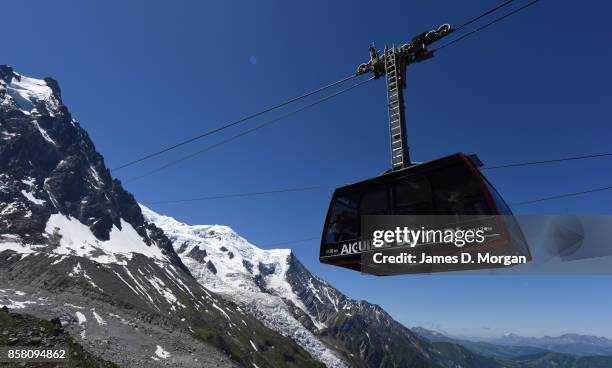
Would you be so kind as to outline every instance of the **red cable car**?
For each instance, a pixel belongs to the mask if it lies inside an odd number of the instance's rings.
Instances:
[[[320,252],[320,262],[378,275],[451,271],[511,266],[515,257],[519,264],[531,260],[530,252],[520,227],[503,199],[478,169],[482,164],[478,158],[460,153],[421,164],[412,164],[408,153],[403,94],[407,65],[431,58],[434,54],[426,49],[428,45],[453,31],[448,24],[435,30],[420,34],[406,44],[396,47],[386,47],[382,55],[370,45],[370,61],[359,66],[356,75],[372,72],[376,78],[386,75],[391,145],[391,170],[380,176],[336,189],[330,203],[323,230]],[[375,236],[390,232],[396,225],[404,225],[404,235],[426,233],[427,237],[412,241],[400,240],[380,242]],[[469,234],[478,233],[481,241],[464,248],[457,243],[457,234]],[[450,234],[451,244],[439,235]],[[400,235],[401,227],[396,226],[396,236]],[[482,253],[485,259],[480,261]]]
[[[373,274],[382,275],[410,273],[424,273],[502,267],[506,264],[490,261],[492,257],[524,257],[523,261],[530,261],[531,257],[527,243],[519,226],[514,219],[510,210],[500,195],[478,169],[479,159],[459,153],[453,155],[384,174],[380,176],[338,188],[334,192],[327,214],[322,236],[320,255],[320,262]],[[372,245],[372,229],[385,228],[385,224],[375,221],[380,215],[383,220],[395,219],[393,226],[409,224],[411,229],[454,229],[459,227],[465,230],[483,228],[489,229],[483,242],[462,248],[441,242],[432,242],[415,246],[395,246],[378,249]],[[378,265],[373,258],[376,254],[394,257],[406,252],[414,254],[419,260],[423,257],[454,256],[469,252],[475,261],[478,254],[485,254],[489,261],[469,263],[429,263]],[[371,216],[375,220],[369,225],[363,219]]]

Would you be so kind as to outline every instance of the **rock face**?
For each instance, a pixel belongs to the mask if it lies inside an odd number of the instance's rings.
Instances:
[[[352,300],[323,280],[311,274],[288,249],[263,250],[251,244],[226,226],[187,225],[142,206],[145,218],[162,229],[171,240],[182,261],[201,284],[235,302],[269,327],[294,340],[329,367],[431,367],[452,366],[431,352],[429,345],[418,338],[408,329],[396,321],[381,308],[368,302]]]
[[[45,319],[59,318],[78,343],[104,359],[125,367],[152,366],[219,367],[321,367],[319,363],[293,341],[271,330],[236,306],[212,293],[193,278],[160,228],[145,222],[139,206],[118,180],[114,180],[87,134],[63,105],[59,85],[49,78],[43,80],[24,77],[7,66],[0,66],[0,304]]]
[[[90,234],[101,244],[110,241],[112,233],[132,236],[137,234],[146,247],[156,248],[148,252],[158,254],[178,267],[184,268],[164,234],[154,227],[145,223],[139,208],[132,195],[123,189],[120,182],[112,179],[101,155],[96,151],[88,135],[72,117],[62,102],[58,83],[49,78],[39,80],[20,75],[7,66],[0,66],[0,194],[0,233],[13,235],[13,242],[34,245],[48,243],[54,232],[46,227],[65,222]],[[91,245],[88,255],[94,254],[94,258],[114,256],[102,246]]]

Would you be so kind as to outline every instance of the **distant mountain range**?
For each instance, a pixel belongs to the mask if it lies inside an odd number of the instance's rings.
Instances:
[[[584,356],[593,355],[612,355],[612,340],[604,337],[598,337],[586,335],[574,334],[566,334],[556,337],[546,336],[537,338],[533,337],[525,337],[514,334],[508,334],[498,338],[489,339],[488,342],[504,346],[527,346],[555,352],[572,354]]]
[[[463,346],[475,353],[490,357],[516,357],[546,352],[547,350],[529,346],[528,345],[522,346],[520,344],[514,345],[509,345],[505,346],[483,341],[474,341],[463,338],[456,338],[447,336],[438,332],[419,327],[414,327],[411,330],[423,338],[431,342],[441,342],[457,344]]]
[[[446,342],[458,344],[482,355],[496,357],[516,357],[550,352],[580,356],[612,356],[612,340],[602,337],[574,334],[566,334],[556,337],[545,336],[541,337],[525,337],[514,334],[507,334],[500,337],[488,338],[454,337],[420,327],[410,329],[423,338],[431,342]]]

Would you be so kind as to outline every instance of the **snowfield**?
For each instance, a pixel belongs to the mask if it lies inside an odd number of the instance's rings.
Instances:
[[[6,89],[9,95],[24,113],[29,115],[39,103],[43,103],[50,112],[56,109],[59,105],[59,103],[54,96],[52,90],[44,80],[26,77],[22,75],[16,74],[7,85]]]
[[[161,249],[154,244],[150,246],[145,243],[143,239],[130,224],[122,219],[120,229],[115,226],[111,230],[109,240],[105,241],[97,239],[88,226],[82,223],[77,219],[60,214],[52,214],[47,222],[45,230],[46,234],[50,236],[56,234],[61,236],[59,247],[53,249],[52,254],[63,256],[76,256],[85,257],[98,263],[107,264],[111,263],[126,265],[128,260],[132,259],[133,253],[138,253],[151,258],[162,261],[169,261],[162,253]],[[0,250],[13,250],[19,253],[32,253],[40,250],[47,245],[22,244],[19,240],[10,234],[2,234],[0,241]],[[61,258],[56,261],[61,262]]]

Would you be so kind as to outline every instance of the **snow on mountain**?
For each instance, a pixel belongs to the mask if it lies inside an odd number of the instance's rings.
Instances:
[[[125,264],[135,252],[164,262],[175,262],[178,267],[182,265],[170,249],[163,249],[163,239],[158,237],[155,229],[145,225],[138,207],[129,193],[125,192],[118,181],[112,179],[100,154],[96,152],[92,142],[62,103],[58,84],[50,78],[38,79],[23,76],[7,66],[0,66],[0,130],[2,137],[0,144],[0,235],[1,249],[8,249],[25,254],[43,250],[49,255],[86,257],[102,264],[114,263]]]
[[[2,102],[2,104],[10,104],[14,102],[24,114],[30,115],[36,107],[42,104],[51,115],[57,110],[60,104],[52,89],[45,80],[35,79],[20,75],[19,73],[14,72],[7,80],[0,79],[0,87],[4,87],[8,96]],[[41,134],[45,134],[41,128]]]
[[[316,358],[330,367],[338,368],[349,367],[335,352],[324,344],[294,316],[286,301],[290,301],[313,321],[317,329],[325,329],[326,325],[313,316],[293,290],[287,279],[290,263],[291,250],[285,249],[262,250],[238,235],[230,227],[217,225],[205,225],[189,226],[170,217],[160,215],[142,205],[140,205],[146,220],[159,226],[172,241],[177,252],[194,277],[209,289],[232,300],[251,313],[269,327],[295,340]]]
[[[288,249],[263,250],[250,243],[226,226],[214,225],[201,225],[191,226],[159,214],[141,205],[144,218],[164,230],[184,264],[202,285],[234,301],[269,327],[293,339],[318,359],[330,367],[383,367],[406,366],[439,367],[448,362],[438,364],[439,357],[432,355],[427,345],[378,306],[367,302],[350,299],[325,281],[311,274]]]
[[[34,245],[23,242],[18,235],[10,234],[0,234],[1,249],[6,250],[10,249],[19,253],[27,254],[43,250],[50,254],[61,256],[75,256],[86,257],[99,263],[105,264],[112,263],[126,265],[128,260],[132,259],[133,254],[136,253],[165,262],[171,261],[164,255],[159,247],[147,245],[144,240],[136,231],[131,224],[122,219],[120,220],[121,228],[114,226],[109,234],[109,240],[101,240],[96,237],[87,226],[83,224],[77,219],[61,214],[52,214],[46,223],[44,236],[48,237],[57,236],[59,240],[59,244],[51,249],[47,249],[47,244]]]

